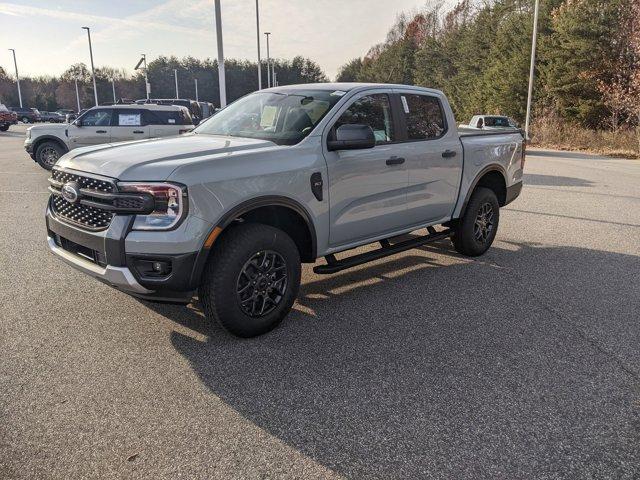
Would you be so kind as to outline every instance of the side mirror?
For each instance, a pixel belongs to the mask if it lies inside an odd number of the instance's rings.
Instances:
[[[376,142],[374,133],[371,127],[367,125],[355,124],[346,124],[336,128],[334,138],[328,139],[327,147],[329,151],[344,150],[366,149],[374,147]]]

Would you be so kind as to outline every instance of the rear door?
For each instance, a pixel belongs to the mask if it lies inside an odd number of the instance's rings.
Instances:
[[[408,222],[413,225],[446,221],[453,211],[457,198],[462,171],[463,159],[462,146],[452,119],[447,119],[443,97],[414,90],[400,90],[396,90],[398,107],[401,112],[401,118],[403,139],[397,147],[398,155],[406,158],[408,174],[407,205],[406,217]]]
[[[405,225],[406,191],[408,180],[406,165],[402,159],[397,157],[398,123],[393,111],[390,92],[382,90],[361,92],[338,112],[325,138],[329,137],[336,128],[344,124],[362,124],[370,126],[373,130],[376,138],[376,144],[373,148],[358,150],[328,151],[324,141],[324,152],[328,168],[330,211],[330,245],[335,246],[342,245],[373,237],[397,230]]]
[[[114,142],[136,140],[149,138],[150,134],[150,128],[145,120],[142,110],[126,108],[128,109],[114,109],[114,118],[111,136],[111,141]]]
[[[69,126],[68,131],[70,144],[71,148],[101,144],[110,142],[112,129],[111,125],[113,109],[107,108],[97,108],[87,111],[80,119],[80,125],[74,123]]]

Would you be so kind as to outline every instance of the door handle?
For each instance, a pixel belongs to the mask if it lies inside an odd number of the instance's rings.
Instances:
[[[101,133],[99,134],[106,133],[108,132],[105,130],[97,130],[96,133]]]
[[[393,156],[386,160],[386,165],[390,165],[388,166],[395,165],[399,165],[404,163],[405,161],[406,160],[402,157],[397,157]]]
[[[442,153],[442,157],[445,158],[451,158],[456,156],[458,154],[454,151],[450,150],[446,150],[446,151]]]
[[[143,134],[144,132],[145,131],[136,130],[132,132],[135,134]]]

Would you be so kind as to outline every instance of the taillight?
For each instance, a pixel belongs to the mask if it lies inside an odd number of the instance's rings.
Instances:
[[[169,183],[152,183],[122,182],[118,184],[118,190],[126,192],[144,192],[152,195],[154,199],[154,209],[151,213],[144,215],[136,215],[133,226],[133,230],[169,230],[175,227],[182,219],[186,213],[187,197],[187,192],[186,187],[180,185]]]
[[[527,140],[523,138],[522,147],[521,167],[522,170],[524,170],[525,163],[526,159],[526,154]]]

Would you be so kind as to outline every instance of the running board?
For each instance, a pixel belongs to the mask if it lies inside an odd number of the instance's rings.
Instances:
[[[391,244],[387,238],[380,241],[381,248],[373,251],[360,254],[338,260],[333,253],[324,257],[328,264],[315,266],[313,270],[317,274],[331,274],[366,263],[430,243],[449,237],[453,232],[449,229],[441,232],[437,232],[430,226],[428,235],[422,236],[394,244]]]

